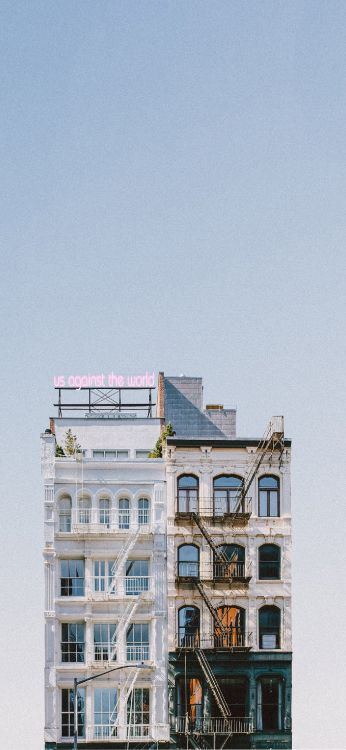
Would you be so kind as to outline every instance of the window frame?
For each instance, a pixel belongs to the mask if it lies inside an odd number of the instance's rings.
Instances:
[[[60,596],[65,598],[66,597],[76,597],[80,598],[85,596],[85,558],[62,558],[59,560],[60,572],[60,579],[59,577],[60,585]],[[83,576],[73,575],[63,576],[62,571],[62,566],[67,563],[70,565],[72,563],[82,563],[83,571]],[[69,593],[71,587],[72,591],[74,584],[70,581],[81,581],[82,585],[81,589],[82,593],[77,593],[75,592]],[[63,593],[64,586],[63,581],[66,581],[65,586],[69,587],[68,588],[68,593]],[[75,572],[77,572],[77,565],[76,568]]]
[[[281,517],[280,479],[278,476],[271,474],[265,474],[258,478],[258,517],[263,518],[276,518]],[[265,487],[261,488],[260,484],[262,480],[264,480],[267,478],[274,479],[277,483],[276,487]],[[276,493],[277,514],[270,514],[271,507],[271,493]],[[261,493],[266,493],[266,514],[261,514]]]
[[[85,663],[85,623],[77,622],[60,622],[60,648],[61,664],[75,663],[77,664],[81,663]],[[74,627],[77,629],[76,634],[78,637],[78,629],[81,628],[82,630],[83,639],[76,638],[74,641],[70,634],[70,628]],[[64,628],[67,628],[67,641],[64,637]],[[79,652],[78,646],[83,646]],[[77,658],[69,658],[74,655]],[[64,659],[64,655],[69,657]],[[68,647],[65,649],[62,647],[64,646]],[[78,658],[80,656],[83,658]]]
[[[189,544],[185,542],[177,547],[177,557],[178,577],[183,578],[193,578],[200,579],[200,553],[201,551],[198,545],[193,543]],[[197,550],[197,561],[193,560],[180,560],[180,550],[185,547],[194,548]],[[181,573],[181,565],[188,565],[186,574]],[[189,566],[196,566],[197,574],[191,573],[191,569],[193,572],[193,567]]]
[[[60,722],[61,738],[73,738],[74,734],[74,710],[73,703],[74,689],[70,687],[60,687]],[[86,735],[86,691],[84,687],[77,687],[77,722],[78,726],[77,730],[78,738],[84,739]],[[64,710],[64,693],[67,693],[67,710]],[[78,711],[78,701],[83,700],[83,707]],[[67,721],[65,724],[62,717],[67,716]],[[67,733],[63,731],[65,725],[68,729]],[[82,725],[82,732],[78,731]]]
[[[282,611],[277,605],[264,605],[258,609],[258,646],[260,651],[278,651],[282,649]],[[261,625],[261,614],[271,613],[278,615],[278,625]],[[263,646],[263,636],[275,636],[276,644],[274,647]]]
[[[178,626],[177,630],[178,634],[178,646],[184,648],[185,644],[182,643],[183,640],[187,639],[187,648],[194,647],[198,647],[200,642],[201,620],[201,611],[199,607],[193,604],[185,604],[178,608]],[[183,611],[188,609],[193,610],[198,614],[198,624],[194,628],[186,628],[186,625],[180,625],[180,616]],[[191,629],[191,633],[185,631],[190,629]]]
[[[264,543],[258,547],[258,580],[268,581],[272,581],[281,580],[281,567],[282,553],[281,546],[275,543]],[[267,561],[265,560],[261,560],[261,551],[264,548],[271,548],[275,548],[278,552],[278,560]],[[265,575],[261,574],[261,565],[263,566],[268,565],[266,566],[273,565],[271,566],[277,565],[278,571],[278,575],[272,576]]]
[[[240,492],[244,485],[244,477],[236,474],[226,474],[219,474],[213,477],[213,517],[221,517],[235,513],[235,508],[232,502],[235,498],[231,493],[236,490]],[[234,487],[226,486],[228,485],[216,487],[214,482],[223,478],[227,479],[233,478],[239,480],[240,484]],[[216,506],[216,491],[226,492],[225,498],[219,498],[219,501],[225,501],[226,510],[222,509],[222,513]],[[244,512],[244,506],[245,498],[240,506],[241,512]]]
[[[189,473],[185,473],[177,476],[177,513],[199,513],[199,478],[197,475]],[[191,479],[195,480],[195,486],[191,482],[191,486],[181,487],[179,486],[182,479]],[[185,495],[184,502],[181,496],[184,492]],[[181,509],[181,505],[185,506],[185,510]],[[193,496],[195,492],[195,497]]]

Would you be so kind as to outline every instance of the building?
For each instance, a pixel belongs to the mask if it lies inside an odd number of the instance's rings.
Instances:
[[[202,382],[200,378],[165,378],[163,414],[172,422],[176,435],[167,438],[166,461],[167,496],[168,601],[168,627],[171,736],[179,747],[185,747],[187,734],[192,748],[291,748],[291,565],[290,442],[284,438],[283,417],[273,417],[263,438],[236,438],[236,410],[226,410],[220,404],[202,408]]]
[[[148,453],[160,435],[160,420],[152,416],[149,399],[144,413],[125,405],[124,412],[110,409],[110,400],[103,408],[98,393],[98,402],[90,408],[82,402],[76,416],[61,416],[50,420],[50,428],[42,436],[42,468],[44,484],[45,572],[45,748],[71,748],[74,729],[73,678],[83,679],[122,665],[127,667],[85,683],[78,688],[78,746],[100,748],[114,741],[117,747],[148,747],[148,737],[158,747],[168,747],[167,670],[166,576],[165,556],[166,532],[165,472],[163,459],[148,460]],[[61,456],[58,446],[64,446],[69,429],[73,455]],[[139,390],[135,389],[121,394],[137,403]],[[60,415],[66,414],[61,398],[68,398],[71,391],[60,392]],[[83,400],[91,391],[79,391]],[[82,447],[82,452],[73,449],[77,443]],[[144,401],[152,393],[146,388]],[[71,392],[76,401],[77,391]]]
[[[42,436],[42,465],[45,487],[46,656],[46,750],[71,747],[74,726],[73,681],[119,667],[116,671],[87,682],[78,689],[79,746],[87,748],[175,748],[291,748],[291,579],[290,441],[284,438],[283,417],[273,417],[263,438],[236,437],[236,411],[216,404],[204,407],[202,378],[170,377],[158,374],[156,416],[153,416],[152,388],[126,390],[82,389],[79,416],[63,417],[69,393],[59,389],[59,415]],[[167,439],[162,458],[147,457],[166,423],[173,425],[174,434]],[[69,429],[77,437],[71,455],[57,456]]]

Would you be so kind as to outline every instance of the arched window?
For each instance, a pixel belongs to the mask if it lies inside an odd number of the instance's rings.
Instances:
[[[229,676],[225,677],[218,676],[217,680],[222,693],[229,708],[229,715],[235,717],[245,717],[249,715],[248,706],[249,708],[248,691],[248,680],[242,676],[231,676],[230,671],[232,670],[228,670]],[[220,710],[216,700],[213,694],[210,695],[211,703],[211,715],[214,717],[220,717]]]
[[[183,475],[178,478],[178,513],[198,513],[198,478],[193,475]]]
[[[189,605],[180,608],[178,614],[178,645],[183,648],[194,648],[199,646],[200,630],[200,610],[195,606]]]
[[[280,563],[281,551],[279,546],[275,544],[263,544],[259,549],[259,579],[280,579]]]
[[[243,647],[246,645],[245,640],[245,611],[243,608],[235,606],[220,606],[216,611],[220,625],[215,622],[214,631],[214,639],[215,647],[224,648]]]
[[[71,511],[72,503],[70,495],[64,495],[59,501],[59,532],[71,532]]]
[[[269,676],[264,676],[259,679],[257,683],[257,731],[278,731],[282,730],[282,708],[283,702],[282,698],[283,686],[280,678]]]
[[[99,522],[107,528],[111,527],[110,526],[110,499],[105,497],[104,498],[100,498],[99,503]]]
[[[275,606],[263,606],[259,611],[259,648],[267,650],[280,648],[280,633],[281,613],[279,608]]]
[[[139,498],[138,503],[138,525],[147,525],[149,522],[149,500],[146,498]]]
[[[91,520],[91,501],[90,497],[85,496],[78,499],[78,523],[83,524],[89,524]]]
[[[203,696],[202,685],[199,679],[194,677],[187,678],[182,677],[177,680],[177,702],[176,711],[177,717],[181,717],[181,731],[185,733],[186,729],[191,732],[201,730],[202,717],[203,713]],[[188,728],[186,725],[186,712],[188,716]]]
[[[199,549],[196,545],[182,544],[178,549],[178,576],[182,578],[199,578]]]
[[[243,480],[239,477],[234,475],[221,475],[221,476],[214,478],[213,484],[214,490],[213,494],[214,516],[222,516],[226,514],[231,514],[239,509],[239,501],[241,496],[241,492],[243,484]]]
[[[214,557],[214,579],[221,578],[243,578],[245,575],[245,549],[243,546],[236,544],[225,544],[217,546],[217,549],[220,555],[218,558]],[[225,559],[230,562],[224,562]]]
[[[130,502],[128,498],[120,498],[119,501],[119,515],[118,524],[120,529],[130,529]]]
[[[275,517],[280,516],[279,487],[279,479],[276,477],[267,475],[261,477],[259,480],[259,516],[266,517]]]

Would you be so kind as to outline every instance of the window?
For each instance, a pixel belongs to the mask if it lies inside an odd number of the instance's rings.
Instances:
[[[128,733],[130,737],[145,737],[149,736],[150,713],[149,694],[149,688],[133,688],[127,702],[127,715]]]
[[[184,578],[199,578],[199,548],[194,545],[183,544],[178,549],[178,576]]]
[[[61,596],[84,596],[84,560],[77,560],[61,560]]]
[[[141,525],[147,525],[149,522],[149,500],[145,498],[140,498],[138,501],[138,524]]]
[[[91,499],[88,497],[83,497],[78,500],[78,522],[81,524],[89,524],[91,520]]]
[[[243,481],[241,477],[230,475],[222,475],[215,478],[213,484],[214,488],[213,499],[214,508],[213,511],[214,516],[221,516],[234,513],[238,508],[241,497],[241,492],[243,485]]]
[[[198,513],[198,478],[192,475],[183,475],[178,478],[178,513]]]
[[[61,690],[61,731],[62,737],[73,737],[74,733],[74,693],[73,689],[68,688]],[[85,688],[77,688],[77,704],[78,730],[78,737],[85,737]]]
[[[116,661],[116,625],[107,623],[94,623],[94,661]]]
[[[144,591],[148,591],[149,587],[149,579],[148,575],[149,569],[149,564],[148,560],[128,560],[126,563],[126,583],[125,587],[126,595],[138,595]]]
[[[149,456],[150,450],[146,450],[138,449],[140,450],[136,450],[136,459],[140,459],[144,460],[148,458]]]
[[[226,648],[243,647],[246,645],[245,634],[245,612],[243,608],[234,606],[220,606],[216,611],[221,625],[214,624],[214,645],[218,648]]]
[[[280,516],[279,491],[279,479],[273,476],[264,476],[259,479],[259,516],[264,517],[276,517]]]
[[[178,717],[184,717],[184,725],[185,721],[186,713],[188,714],[189,726],[189,731],[196,731],[201,730],[203,709],[203,695],[201,682],[198,678],[192,677],[180,678],[177,681],[177,708],[176,712]]]
[[[127,661],[145,661],[149,660],[149,624],[137,623],[135,624],[131,624],[127,632]]]
[[[257,684],[257,730],[262,731],[280,731],[282,728],[282,683],[280,679],[271,677],[261,677]]]
[[[244,677],[233,676],[224,678],[222,677],[218,680],[222,693],[230,710],[230,715],[241,718],[248,716],[248,680]],[[211,715],[216,717],[220,716],[220,710],[214,697],[215,696],[211,696],[212,701],[211,710]]]
[[[118,702],[117,697],[117,692],[116,688],[94,688],[94,738],[106,738],[116,736],[118,727],[114,726],[117,716],[117,706]]]
[[[96,460],[107,460],[111,461],[114,460],[124,460],[128,459],[129,455],[129,450],[93,450],[93,458]]]
[[[214,578],[243,578],[245,575],[245,548],[240,545],[234,544],[228,545],[219,545],[217,549],[222,558],[226,558],[229,562],[226,563],[219,559],[214,559]]]
[[[72,502],[70,496],[65,496],[60,499],[59,504],[59,532],[71,532],[71,512]]]
[[[279,546],[274,544],[264,544],[259,549],[259,579],[280,579],[280,563],[281,551]]]
[[[101,498],[99,501],[99,522],[107,528],[109,528],[110,524],[110,500],[107,498]]]
[[[119,501],[119,529],[130,529],[130,502],[128,498],[120,498]]]
[[[85,656],[85,628],[84,624],[68,623],[62,623],[61,628],[61,658],[62,662],[84,662]]]
[[[113,582],[114,574],[114,568],[115,560],[100,560],[98,561],[94,561],[94,592],[105,592],[109,590]]]
[[[200,632],[200,610],[194,606],[185,606],[180,608],[178,614],[178,645],[183,648],[194,648],[199,646]]]
[[[263,606],[259,611],[259,645],[260,649],[276,649],[280,648],[280,629],[281,613],[279,608],[275,606]]]

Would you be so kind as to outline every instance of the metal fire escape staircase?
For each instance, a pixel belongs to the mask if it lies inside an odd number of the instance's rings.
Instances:
[[[199,663],[206,678],[208,684],[213,694],[222,716],[226,719],[230,718],[231,714],[230,710],[220,687],[217,681],[204,651],[196,647],[195,653]]]
[[[262,439],[258,444],[254,453],[253,458],[247,471],[244,480],[243,485],[238,495],[235,510],[235,515],[240,510],[252,483],[260,467],[264,460],[269,455],[272,457],[275,450],[280,450],[280,460],[283,453],[284,447],[284,416],[273,416],[270,421]]]
[[[111,572],[111,582],[108,591],[109,594],[111,594],[115,591],[118,577],[118,573],[126,561],[129,555],[137,541],[140,533],[140,525],[138,527],[130,531],[125,543],[120,550],[118,555],[112,567]]]

